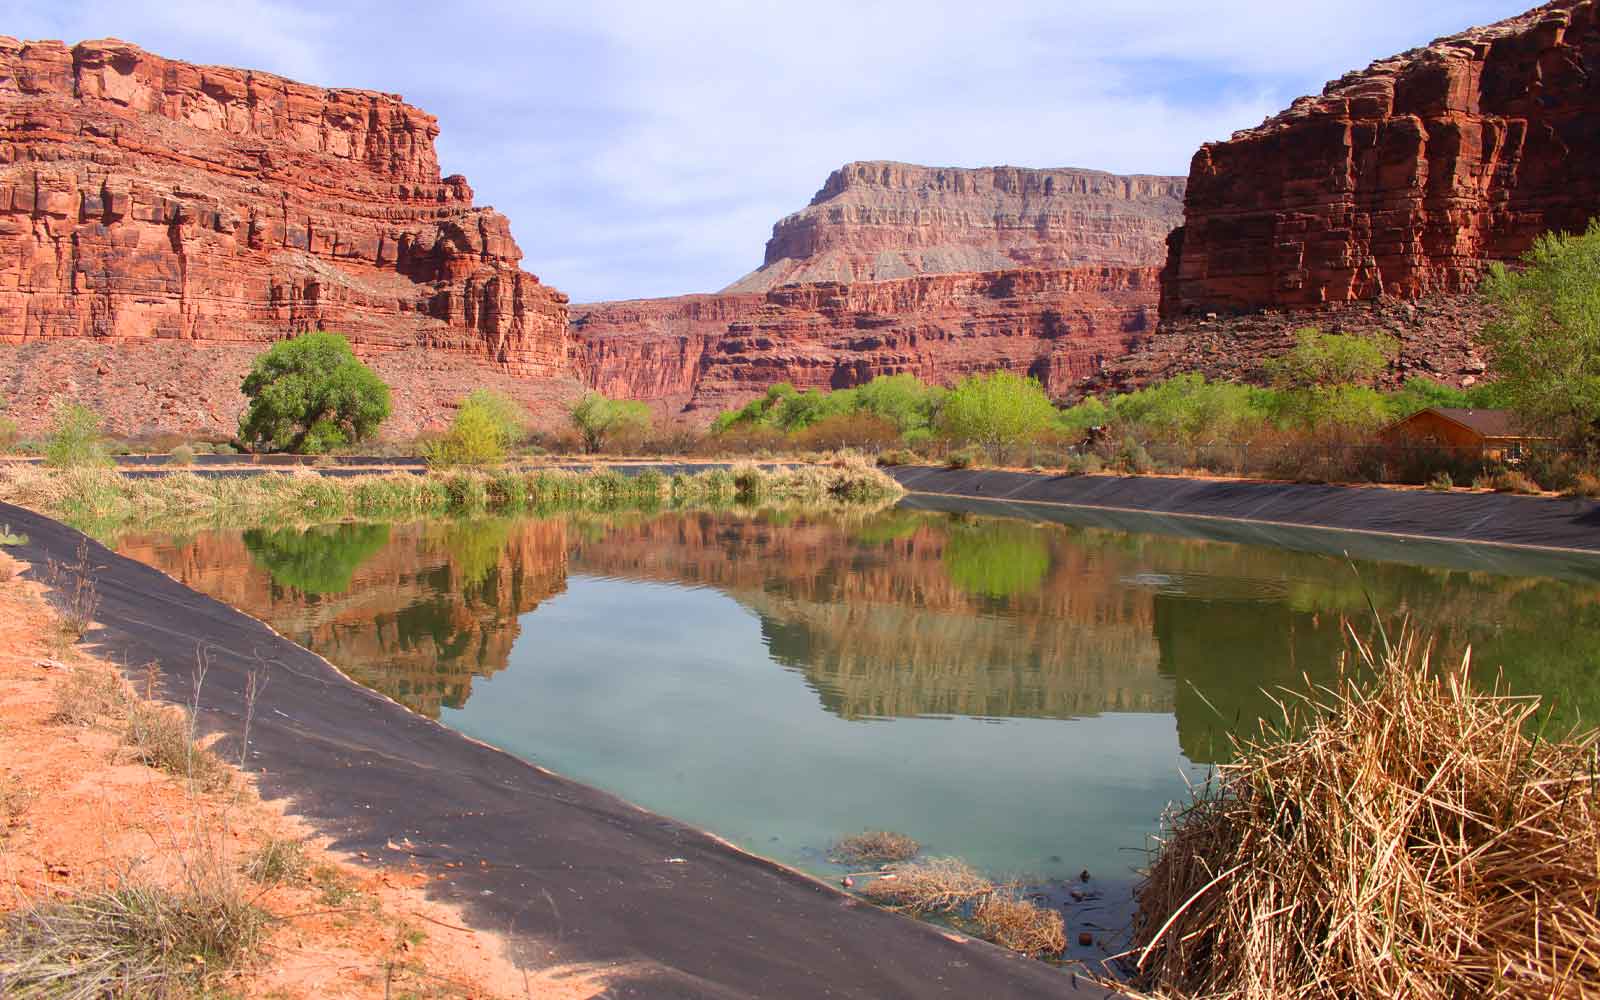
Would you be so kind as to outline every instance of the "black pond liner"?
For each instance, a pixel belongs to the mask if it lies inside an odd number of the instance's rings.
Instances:
[[[136,675],[149,661],[161,664],[164,698],[189,704],[198,649],[206,651],[210,668],[199,693],[199,723],[204,732],[224,734],[224,755],[236,758],[248,676],[257,669],[268,679],[255,708],[248,763],[267,799],[281,799],[347,852],[366,851],[373,864],[408,867],[414,861],[431,876],[432,897],[461,905],[471,926],[508,934],[518,959],[533,967],[570,963],[605,963],[622,967],[604,996],[679,998],[1103,997],[1109,995],[1060,970],[874,907],[792,870],[739,851],[710,835],[544,770],[437,724],[347,679],[324,660],[273,632],[260,622],[90,541],[101,605],[87,648]],[[0,521],[29,539],[9,551],[35,565],[73,560],[82,534],[30,511],[0,503]]]

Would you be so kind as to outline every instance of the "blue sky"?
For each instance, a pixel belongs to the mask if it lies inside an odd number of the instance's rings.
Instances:
[[[1355,0],[1299,4],[1280,0],[1127,0],[1090,7],[1067,0],[789,0],[589,0],[455,3],[148,0],[0,0],[0,30],[26,39],[120,37],[165,56],[268,70],[315,84],[395,91],[439,118],[443,170],[467,175],[479,198],[510,216],[527,268],[580,301],[714,291],[757,266],[774,221],[804,206],[832,169],[854,159],[892,159],[936,165],[1080,166],[1127,172],[1184,174],[1197,145],[1252,125],[1344,72],[1451,32],[1521,13],[1533,0]]]

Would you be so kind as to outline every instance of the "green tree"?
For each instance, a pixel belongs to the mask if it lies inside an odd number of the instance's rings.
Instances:
[[[102,421],[98,414],[79,403],[61,403],[56,406],[50,430],[45,442],[44,453],[46,464],[59,468],[111,464],[109,452],[101,431]]]
[[[641,402],[626,400],[612,400],[597,392],[589,392],[570,411],[572,424],[582,437],[587,451],[598,452],[611,440],[622,434],[647,432],[651,425],[651,415],[648,405]]]
[[[1266,369],[1278,391],[1271,404],[1279,423],[1307,431],[1342,430],[1363,433],[1381,426],[1390,416],[1383,396],[1371,387],[1385,371],[1398,347],[1394,339],[1384,336],[1326,334],[1312,327],[1299,331],[1295,348],[1286,354],[1267,363]]]
[[[239,436],[248,446],[317,454],[369,437],[390,414],[390,389],[356,357],[344,337],[329,332],[312,332],[279,342],[257,358],[241,386],[250,403],[240,421]]]
[[[940,430],[953,439],[973,442],[985,448],[995,460],[1003,463],[1010,448],[1051,425],[1058,413],[1037,380],[1002,371],[987,374],[967,376],[951,391],[944,401],[940,415]]]
[[[513,400],[491,390],[481,389],[470,393],[458,408],[451,425],[444,437],[424,447],[425,456],[430,465],[444,467],[460,465],[482,465],[499,463],[504,460],[508,451],[526,430],[527,415]]]
[[[1583,235],[1549,234],[1538,239],[1522,260],[1524,267],[1516,272],[1496,264],[1483,284],[1486,297],[1497,308],[1498,316],[1487,325],[1481,336],[1509,403],[1530,425],[1551,428],[1589,446],[1600,440],[1600,220],[1596,220]]]

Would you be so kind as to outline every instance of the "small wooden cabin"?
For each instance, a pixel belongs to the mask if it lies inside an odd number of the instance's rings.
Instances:
[[[1538,440],[1548,440],[1546,436],[1524,433],[1515,414],[1506,410],[1433,407],[1421,411],[1390,425],[1378,433],[1386,443],[1442,447],[1474,452],[1487,459],[1513,461],[1520,459],[1525,445]]]

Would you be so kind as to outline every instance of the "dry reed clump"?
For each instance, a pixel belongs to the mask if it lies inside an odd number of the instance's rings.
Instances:
[[[1217,782],[1174,818],[1138,894],[1130,962],[1138,985],[1161,997],[1261,998],[1595,997],[1600,981],[1600,744],[1595,734],[1552,742],[1528,734],[1538,701],[1473,690],[1467,678],[1468,661],[1443,677],[1430,672],[1429,651],[1407,635],[1378,662],[1357,642],[1359,655],[1379,676],[1366,688],[1348,680],[1286,701],[1284,730],[1239,743],[1236,763],[1222,767]]]
[[[829,856],[836,861],[855,864],[894,862],[905,861],[915,856],[920,851],[920,843],[905,835],[889,831],[867,831],[860,834],[845,837],[835,843]]]
[[[996,892],[994,884],[960,860],[953,858],[930,858],[922,861],[897,864],[890,867],[889,874],[876,878],[862,889],[863,894],[873,901],[889,908],[914,914],[953,913]]]
[[[114,889],[80,895],[63,900],[43,900],[0,921],[0,984],[6,997],[21,1000],[94,1000],[104,997],[145,998],[152,1000],[213,995],[209,988],[218,976],[241,965],[259,944],[267,917],[233,888],[174,891],[146,884],[126,883]]]
[[[981,937],[1003,947],[1031,957],[1058,954],[1066,948],[1065,924],[1061,913],[1044,908],[1010,891],[996,891],[980,900],[973,911],[972,919]]]

